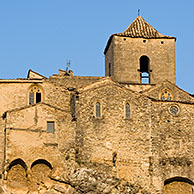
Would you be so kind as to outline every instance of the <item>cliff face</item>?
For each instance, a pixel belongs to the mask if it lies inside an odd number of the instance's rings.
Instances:
[[[110,167],[105,165],[93,163],[82,165],[72,162],[66,162],[65,172],[62,171],[62,167],[59,171],[52,172],[46,165],[39,164],[31,171],[33,172],[30,176],[19,164],[14,166],[9,174],[6,184],[8,186],[2,186],[1,193],[11,193],[18,194],[25,193],[54,194],[102,194],[100,193],[109,194],[124,194],[122,193],[131,194],[150,194],[147,192],[138,184],[132,184],[122,179],[120,179],[113,175],[116,172],[111,172],[107,173],[106,170],[110,172]],[[67,160],[71,160],[70,158]]]

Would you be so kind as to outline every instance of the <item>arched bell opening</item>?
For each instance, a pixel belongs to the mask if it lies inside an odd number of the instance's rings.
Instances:
[[[141,56],[140,59],[140,80],[141,84],[149,84],[150,82],[150,61],[148,57],[146,56]]]

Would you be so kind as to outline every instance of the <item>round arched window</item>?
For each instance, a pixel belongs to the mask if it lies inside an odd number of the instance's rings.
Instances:
[[[162,90],[160,94],[160,100],[164,100],[171,101],[173,98],[172,94],[169,90],[165,88],[165,89]]]

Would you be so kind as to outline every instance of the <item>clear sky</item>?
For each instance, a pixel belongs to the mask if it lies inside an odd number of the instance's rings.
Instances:
[[[1,79],[9,78],[26,77],[28,70],[31,69],[43,75],[48,76],[58,73],[58,68],[65,69],[67,60],[71,60],[71,67],[75,75],[104,76],[104,58],[103,51],[108,39],[111,34],[124,31],[128,26],[137,16],[137,10],[141,8],[141,16],[162,34],[177,37],[176,46],[177,85],[190,93],[194,93],[194,59],[194,0],[165,0],[161,1],[151,0],[77,0],[0,0],[0,63],[1,67],[0,74]]]

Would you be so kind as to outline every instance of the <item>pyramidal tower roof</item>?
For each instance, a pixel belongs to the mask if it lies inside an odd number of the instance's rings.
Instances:
[[[112,37],[110,37],[104,52],[105,54],[107,50],[111,41],[113,36],[119,36],[135,38],[155,39],[163,39],[161,38],[168,39],[175,39],[176,41],[176,37],[167,36],[162,34],[159,32],[148,23],[140,16],[138,16],[128,27],[124,32],[120,33],[117,33],[110,36]]]
[[[138,16],[129,26],[124,32],[115,34],[115,35],[128,37],[137,38],[147,38],[151,39],[164,38],[176,38],[174,37],[166,36],[160,33],[149,24],[140,16]]]

